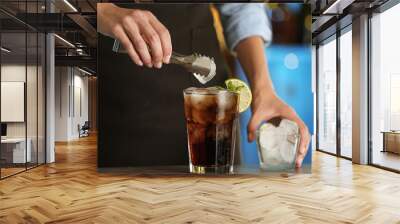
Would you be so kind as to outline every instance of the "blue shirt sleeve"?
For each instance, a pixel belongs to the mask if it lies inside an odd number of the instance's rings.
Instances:
[[[249,37],[254,36],[260,36],[264,41],[267,46],[272,40],[272,34],[270,22],[268,17],[266,13],[265,4],[261,3],[226,3],[224,4],[215,4],[220,13],[221,21],[223,26],[225,38],[228,46],[231,51],[233,51],[238,43],[242,40]]]

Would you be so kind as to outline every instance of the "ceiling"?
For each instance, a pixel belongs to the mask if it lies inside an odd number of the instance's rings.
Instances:
[[[0,0],[0,19],[2,34],[1,40],[4,47],[12,51],[8,53],[2,52],[2,59],[15,62],[26,62],[25,57],[29,59],[37,56],[36,52],[43,48],[43,44],[37,44],[36,36],[39,33],[49,32],[56,33],[58,37],[55,38],[56,65],[60,63],[64,65],[79,66],[80,61],[92,71],[96,69],[96,48],[97,42],[96,19],[96,0],[48,0],[46,5],[46,0]],[[39,40],[43,40],[44,36],[40,36]]]
[[[312,0],[308,2],[311,4],[312,12],[312,33],[313,43],[315,44],[327,38],[333,34],[339,29],[341,29],[351,24],[353,17],[356,17],[363,13],[374,10],[378,8],[390,0]]]
[[[46,5],[45,0],[1,0],[0,7],[7,8],[11,11],[18,12],[23,12],[46,13]],[[68,0],[69,3],[80,12],[96,12],[96,6],[97,0]],[[48,0],[52,6],[50,7],[54,7],[54,12],[73,12],[72,8],[68,6],[68,4],[63,0]]]

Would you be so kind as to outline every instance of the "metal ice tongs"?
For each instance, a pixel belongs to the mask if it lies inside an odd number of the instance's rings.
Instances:
[[[170,63],[171,63],[183,66],[186,70],[192,73],[196,77],[198,81],[204,84],[211,80],[215,76],[216,72],[216,65],[213,58],[211,58],[197,54],[187,55],[181,55],[173,51],[170,59]],[[113,51],[119,53],[126,53],[125,49],[121,46],[119,41],[115,39],[113,47]]]

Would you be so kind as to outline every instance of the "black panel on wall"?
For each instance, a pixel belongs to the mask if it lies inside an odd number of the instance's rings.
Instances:
[[[99,124],[98,137],[98,167],[107,167],[143,166],[158,165],[179,165],[188,164],[188,159],[186,141],[186,132],[184,120],[182,88],[176,89],[175,94],[169,96],[166,89],[170,88],[165,73],[160,74],[156,71],[152,74],[135,74],[139,69],[151,70],[147,68],[140,68],[132,63],[127,55],[123,54],[119,55],[111,51],[113,43],[111,38],[99,35],[98,48],[99,52],[98,63],[98,98],[99,115],[98,120]],[[187,79],[187,83],[180,86],[189,86],[188,75],[179,73],[185,72],[175,67],[175,74],[179,74]],[[173,121],[171,114],[180,114],[182,119]],[[165,109],[156,112],[150,108],[155,106]],[[170,101],[182,102],[177,106]],[[175,127],[172,129],[167,127]]]

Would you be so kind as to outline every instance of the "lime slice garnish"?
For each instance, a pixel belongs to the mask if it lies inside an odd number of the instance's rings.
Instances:
[[[249,108],[251,104],[252,100],[252,95],[251,91],[249,87],[246,83],[241,80],[233,78],[232,78],[225,81],[226,88],[230,91],[237,92],[239,95],[239,111],[240,113],[243,112]]]

